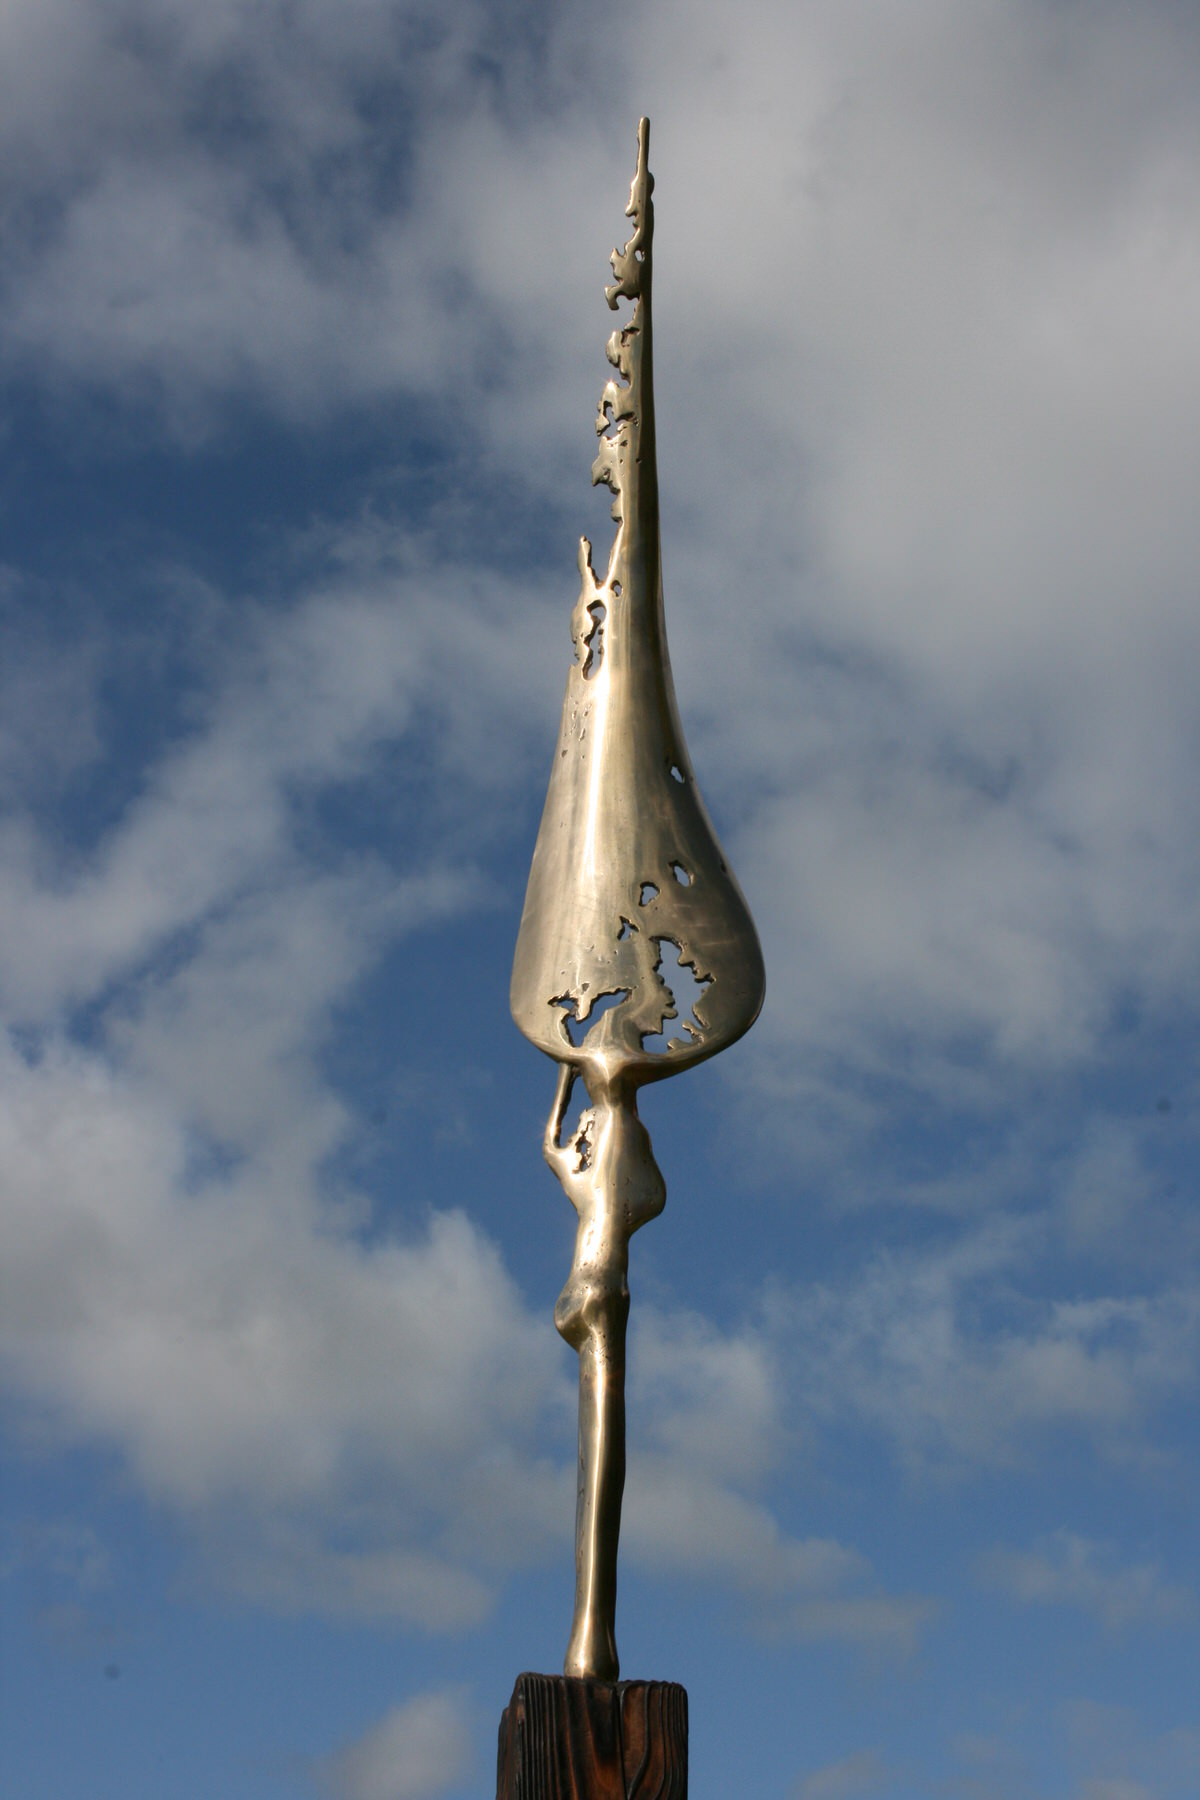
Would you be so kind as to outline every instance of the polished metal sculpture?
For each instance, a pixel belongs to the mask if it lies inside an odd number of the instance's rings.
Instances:
[[[617,1548],[625,1470],[624,1387],[629,1237],[665,1205],[665,1185],[637,1110],[637,1090],[714,1055],[748,1030],[762,1006],[765,973],[755,928],[697,790],[677,711],[664,627],[652,375],[651,300],[653,215],[647,120],[641,119],[630,202],[631,238],[611,259],[615,282],[605,290],[609,306],[632,299],[632,316],[610,336],[606,355],[620,376],[603,389],[596,426],[601,445],[591,478],[613,490],[616,533],[603,579],[597,579],[587,538],[579,544],[581,591],[571,624],[575,654],[517,942],[511,989],[512,1016],[528,1038],[561,1066],[544,1152],[579,1216],[574,1261],[554,1314],[557,1329],[579,1353],[580,1378],[575,1610],[564,1666],[567,1675],[615,1682],[619,1672],[614,1630]],[[675,1036],[663,1029],[680,1015],[671,983],[682,987],[686,970],[700,992]],[[590,1104],[563,1140],[575,1080],[582,1079]]]

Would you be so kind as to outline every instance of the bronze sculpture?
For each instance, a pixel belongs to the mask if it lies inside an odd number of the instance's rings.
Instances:
[[[685,746],[675,698],[664,627],[652,375],[651,300],[653,215],[647,120],[642,118],[629,206],[633,235],[611,258],[615,282],[605,290],[610,308],[632,299],[632,316],[608,339],[607,354],[618,375],[603,389],[596,426],[600,447],[591,478],[611,488],[616,532],[603,579],[597,579],[587,538],[579,544],[581,591],[571,622],[575,654],[517,942],[511,989],[512,1016],[528,1038],[560,1065],[544,1151],[579,1216],[573,1266],[555,1310],[556,1327],[580,1355],[580,1383],[575,1612],[564,1668],[566,1675],[615,1683],[619,1673],[614,1631],[617,1547],[624,1476],[624,1381],[629,1237],[665,1205],[665,1186],[637,1109],[637,1090],[719,1052],[750,1028],[762,1004],[765,974],[754,924],[704,809]],[[689,969],[702,993],[663,1048],[652,1043],[680,1013],[670,984],[673,968]],[[576,1080],[582,1080],[590,1104],[564,1143],[566,1113]]]

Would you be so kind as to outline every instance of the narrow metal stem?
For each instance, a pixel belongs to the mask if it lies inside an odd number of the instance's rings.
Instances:
[[[576,1075],[572,1067],[563,1064],[545,1140],[545,1153],[579,1215],[572,1268],[555,1308],[555,1326],[579,1354],[579,1417],[575,1608],[564,1668],[567,1675],[615,1682],[620,1672],[615,1637],[617,1554],[625,1470],[625,1337],[630,1301],[627,1276],[629,1236],[663,1209],[666,1188],[653,1157],[649,1136],[637,1115],[635,1090],[607,1083],[598,1069],[588,1079],[596,1104],[584,1112],[570,1142],[561,1144],[562,1126]]]
[[[579,1456],[576,1520],[576,1580],[573,1622],[563,1667],[566,1675],[615,1682],[620,1672],[615,1637],[618,1541],[625,1472],[625,1336],[629,1302],[627,1290],[622,1300],[594,1323],[579,1348]]]

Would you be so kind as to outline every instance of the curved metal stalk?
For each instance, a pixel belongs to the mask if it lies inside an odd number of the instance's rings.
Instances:
[[[575,1611],[565,1673],[613,1681],[619,1672],[614,1630],[617,1548],[624,1477],[624,1380],[629,1236],[664,1207],[666,1190],[636,1105],[637,1090],[718,1052],[750,1028],[765,991],[761,952],[747,905],[721,851],[693,776],[676,704],[664,626],[652,382],[651,295],[653,215],[647,120],[642,119],[628,213],[635,226],[625,249],[613,251],[609,306],[632,299],[632,317],[608,339],[607,355],[621,380],[608,380],[600,400],[593,482],[610,486],[617,529],[603,580],[596,577],[587,538],[579,544],[581,591],[571,622],[576,657],[569,672],[559,740],[534,853],[514,962],[510,1000],[517,1025],[561,1067],[544,1149],[578,1215],[574,1262],[554,1315],[558,1329],[580,1354],[580,1392]],[[575,1079],[582,1078],[591,1104],[566,1144],[561,1136]],[[665,1022],[681,1018],[675,993],[687,981],[697,992],[677,1035],[666,1036]]]
[[[545,1154],[579,1215],[573,1265],[555,1309],[555,1325],[579,1355],[579,1463],[576,1523],[576,1586],[574,1619],[564,1665],[565,1674],[616,1681],[619,1669],[615,1639],[616,1561],[625,1468],[625,1338],[630,1299],[627,1279],[629,1239],[633,1232],[664,1209],[666,1186],[653,1158],[649,1136],[637,1115],[635,1091],[626,1082],[613,1088],[598,1082],[594,1105],[584,1112],[568,1146],[559,1141],[577,1072],[563,1064],[545,1140]]]

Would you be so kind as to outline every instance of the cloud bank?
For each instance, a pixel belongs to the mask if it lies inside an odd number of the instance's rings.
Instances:
[[[1197,988],[1197,418],[1196,25],[1176,7],[1005,5],[753,5],[734,35],[724,5],[556,9],[521,31],[510,9],[417,5],[10,4],[0,20],[1,320],[9,439],[31,405],[91,454],[216,457],[254,427],[395,430],[398,450],[357,517],[313,522],[279,551],[262,591],[216,592],[188,557],[131,572],[162,599],[161,639],[132,650],[110,595],[74,612],[33,568],[4,571],[0,876],[5,1381],[29,1433],[109,1447],[238,1591],[275,1606],[465,1630],[486,1616],[507,1573],[544,1557],[570,1529],[569,1388],[498,1219],[399,1204],[387,1231],[336,1163],[360,1121],[323,1057],[386,956],[519,895],[515,817],[536,801],[566,646],[574,530],[597,529],[584,487],[604,332],[603,250],[618,231],[637,106],[652,113],[658,193],[659,402],[671,646],[695,760],[764,933],[771,998],[745,1054],[730,1129],[814,1216],[878,1224],[838,1266],[806,1280],[798,1230],[738,1317],[703,1321],[670,1298],[640,1314],[649,1369],[630,1461],[628,1552],[645,1566],[728,1587],[761,1632],[913,1647],[938,1597],[893,1592],[858,1548],[781,1522],[797,1436],[825,1456],[839,1427],[883,1447],[908,1480],[1025,1468],[1068,1442],[1114,1469],[1148,1468],[1193,1386],[1200,1297],[1188,1195]],[[1008,1592],[1164,1624],[1180,1585],[1122,1548],[1101,1551],[1069,1522],[1034,1550],[996,1552]],[[445,1743],[456,1701],[401,1708],[336,1766],[345,1792],[364,1796],[390,1748]],[[440,459],[453,492],[429,518],[403,499],[405,460]],[[636,19],[647,90],[616,123],[617,42]],[[812,1793],[868,1791],[878,1766],[855,1755],[806,1776]],[[1149,1069],[1170,1071],[1174,1112],[1147,1126]],[[109,696],[122,668],[138,728],[116,729]]]

